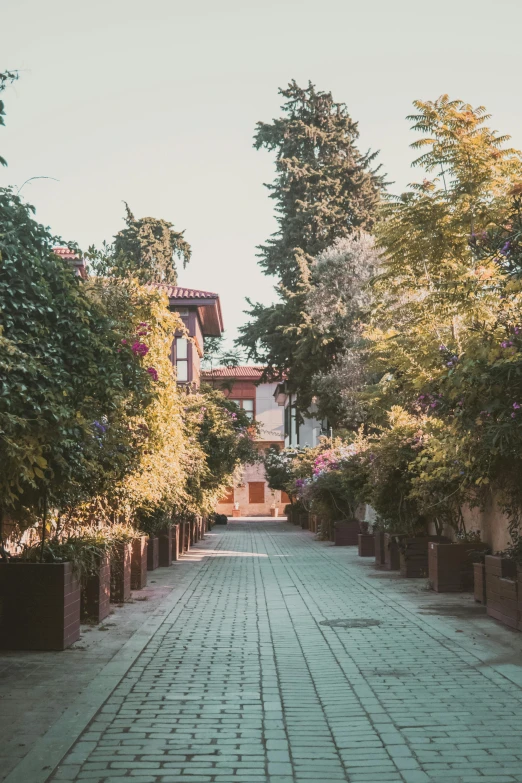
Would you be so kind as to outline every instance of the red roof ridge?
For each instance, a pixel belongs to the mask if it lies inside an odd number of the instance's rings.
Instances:
[[[225,378],[226,377],[251,377],[260,378],[265,370],[265,367],[260,365],[239,365],[241,366],[225,367],[220,367],[209,370],[202,370],[201,375],[208,378],[217,377]]]
[[[198,289],[193,289],[182,286],[176,286],[166,283],[148,283],[147,286],[166,289],[169,298],[193,299],[212,298],[219,299],[219,294]]]

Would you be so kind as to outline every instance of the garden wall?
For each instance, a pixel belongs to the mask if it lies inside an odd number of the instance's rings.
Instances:
[[[498,504],[494,498],[490,498],[483,510],[479,508],[475,508],[471,509],[467,507],[463,507],[463,513],[466,531],[479,530],[481,534],[481,540],[490,546],[493,553],[505,550],[510,541],[508,529],[508,519],[501,511]],[[450,528],[443,531],[446,536],[453,540],[455,538],[454,531]],[[431,525],[430,533],[435,534],[435,529]]]

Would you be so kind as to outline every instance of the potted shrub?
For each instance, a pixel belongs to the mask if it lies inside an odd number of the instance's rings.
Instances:
[[[399,542],[402,536],[401,535],[388,532],[384,532],[385,566],[386,570],[400,570],[400,555]]]
[[[16,557],[6,556],[0,563],[0,648],[16,650],[64,650],[80,638],[81,582],[88,570],[94,566],[100,551],[75,535],[66,540],[45,540],[31,546],[26,546],[22,554]]]
[[[98,623],[105,619],[110,614],[110,594],[111,584],[110,555],[107,553],[100,557],[96,571],[91,574],[86,576],[81,585],[81,617]]]
[[[160,567],[169,567],[172,563],[172,549],[173,527],[170,523],[158,534],[159,542],[159,563]]]
[[[518,583],[517,563],[513,560],[500,554],[495,556],[488,554],[485,559],[487,614],[512,628],[518,628],[519,623]]]
[[[159,566],[159,538],[156,536],[150,536],[149,534],[147,544],[147,570],[150,571],[156,570]]]
[[[95,622],[100,622],[110,614],[110,602],[111,574],[110,570],[112,547],[112,537],[109,530],[96,529],[89,531],[84,531],[80,539],[84,545],[80,549],[82,555],[80,569],[81,593],[81,617]]]
[[[339,520],[334,523],[335,546],[358,546],[358,538],[360,531],[360,524],[359,520],[354,518],[350,519]]]
[[[135,537],[135,531],[130,531],[127,529],[114,530],[114,542],[111,559],[111,603],[122,603],[130,599],[131,595],[131,568],[133,541]]]
[[[429,569],[429,546],[431,542],[445,542],[450,543],[447,537],[420,535],[411,536],[405,535],[400,537],[399,543],[400,559],[400,572],[402,577],[409,578],[424,578],[428,577]]]
[[[474,584],[473,558],[474,554],[488,551],[488,546],[480,541],[480,533],[476,532],[462,533],[456,542],[430,541],[428,547],[428,562],[429,578],[433,589],[437,592],[459,592],[471,590]]]
[[[374,538],[375,563],[377,566],[381,566],[385,565],[385,552],[386,554],[385,546],[384,531],[376,527],[373,534]]]
[[[173,525],[171,533],[171,561],[177,561],[181,558],[182,554],[182,550],[180,544],[181,523],[178,522]]]
[[[358,553],[360,557],[375,557],[375,534],[373,533],[364,532],[358,534]]]
[[[189,552],[191,544],[190,529],[190,522],[185,519],[184,526],[184,531],[183,540],[184,552]]]
[[[233,507],[232,516],[236,518],[240,517],[240,512],[239,503],[237,502],[235,502]]]
[[[71,562],[58,562],[42,563],[13,560],[0,563],[0,648],[14,650],[64,650],[80,638],[80,582]]]
[[[148,538],[145,534],[132,539],[131,564],[131,590],[138,590],[143,589],[147,583],[147,542]]]

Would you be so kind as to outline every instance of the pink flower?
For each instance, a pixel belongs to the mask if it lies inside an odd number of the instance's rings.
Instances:
[[[147,373],[149,373],[154,381],[157,381],[159,376],[157,370],[153,367],[152,366],[147,368]]]
[[[125,345],[126,343],[127,345],[127,341],[124,337],[121,341],[121,344]]]
[[[145,344],[138,341],[135,341],[132,346],[132,350],[134,354],[143,357],[148,353],[149,349]]]

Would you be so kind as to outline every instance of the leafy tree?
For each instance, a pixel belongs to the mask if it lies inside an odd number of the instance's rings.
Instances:
[[[265,452],[263,458],[263,462],[268,485],[272,490],[279,490],[287,492],[292,500],[292,491],[294,487],[293,463],[300,449],[290,448],[280,449],[276,446],[270,446]]]
[[[449,348],[451,355],[460,355],[477,324],[488,324],[495,320],[498,301],[498,269],[479,260],[473,250],[469,239],[501,221],[511,210],[511,193],[514,186],[522,177],[522,159],[519,152],[503,147],[506,138],[483,126],[488,117],[482,107],[475,109],[461,101],[450,101],[446,95],[433,102],[414,102],[420,113],[412,116],[414,129],[429,136],[414,143],[414,147],[428,149],[414,164],[424,166],[428,172],[436,171],[439,176],[416,185],[400,197],[389,200],[384,209],[384,219],[377,228],[377,236],[385,255],[382,274],[375,286],[376,303],[369,335],[374,343],[377,365],[384,373],[392,368],[394,382],[407,398],[427,386],[445,370],[443,345]]]
[[[123,388],[121,360],[115,351],[116,336],[100,307],[86,297],[82,282],[65,261],[52,251],[57,240],[31,216],[34,210],[8,189],[1,189],[0,194],[0,416],[0,461],[3,467],[0,477],[0,505],[34,510],[45,493],[52,494],[88,470],[87,452],[96,439],[91,425],[115,405]]]
[[[312,267],[312,284],[306,298],[306,311],[309,317],[309,330],[300,340],[297,354],[303,366],[314,350],[321,353],[323,370],[312,377],[311,390],[317,400],[319,417],[326,418],[333,426],[355,428],[364,420],[364,407],[358,393],[368,379],[364,359],[363,325],[372,305],[372,290],[369,284],[381,266],[380,250],[376,247],[374,239],[364,231],[339,240],[317,256]]]
[[[189,462],[186,473],[185,500],[177,505],[176,510],[177,515],[202,513],[207,514],[211,512],[227,487],[231,484],[235,471],[243,464],[254,463],[259,459],[254,443],[257,427],[238,406],[219,391],[203,385],[198,393],[190,395],[187,399],[185,409],[185,427],[186,437],[190,445]]]
[[[105,243],[100,250],[90,246],[87,255],[95,272],[101,276],[126,277],[133,277],[143,284],[152,283],[163,283],[176,285],[177,281],[176,257],[183,260],[183,267],[187,265],[191,257],[191,247],[184,238],[184,232],[174,231],[173,224],[164,220],[150,217],[136,219],[126,203],[126,228],[116,234],[113,246]]]
[[[0,94],[5,90],[8,84],[13,82],[18,79],[18,73],[10,71],[0,72]],[[0,99],[0,126],[5,126],[5,105],[2,99]],[[7,166],[7,161],[0,155],[0,165]]]
[[[250,357],[266,365],[266,377],[279,377],[283,372],[302,396],[305,406],[309,404],[310,359],[305,367],[296,354],[296,344],[302,333],[307,331],[307,318],[304,308],[304,299],[311,286],[310,270],[314,257],[333,244],[336,239],[348,236],[359,229],[369,230],[373,226],[383,178],[371,167],[377,153],[361,154],[355,145],[359,135],[357,124],[350,117],[345,105],[334,101],[331,93],[319,91],[310,83],[303,89],[294,80],[280,93],[286,100],[282,107],[283,116],[268,123],[258,122],[254,145],[257,149],[265,148],[276,153],[276,177],[274,183],[267,186],[276,205],[278,231],[259,249],[260,265],[266,274],[275,275],[279,281],[276,289],[282,301],[268,308],[249,300],[251,321],[240,329],[239,344],[245,347]],[[315,357],[320,364],[321,352],[316,350]]]

